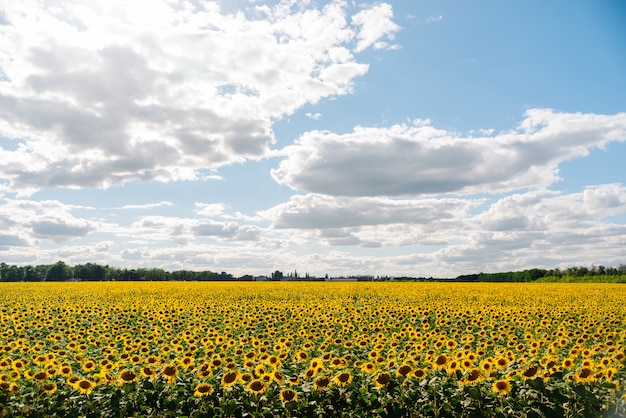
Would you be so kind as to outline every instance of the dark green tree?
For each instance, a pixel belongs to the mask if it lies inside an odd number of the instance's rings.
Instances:
[[[69,280],[70,276],[70,269],[63,261],[59,261],[52,265],[47,269],[46,276],[46,281],[65,281]]]

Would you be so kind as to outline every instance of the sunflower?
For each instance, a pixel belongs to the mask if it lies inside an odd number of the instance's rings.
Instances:
[[[95,388],[95,384],[89,380],[85,379],[80,379],[82,380],[78,380],[75,384],[75,388],[81,393],[86,394],[92,393],[90,392]]]
[[[305,361],[308,359],[308,355],[307,353],[303,351],[298,351],[294,356],[294,361],[296,362],[300,362]]]
[[[47,363],[48,362],[48,358],[45,356],[34,356],[34,358],[33,359],[35,364],[41,366]]]
[[[595,376],[593,372],[590,368],[584,367],[582,369],[577,372],[574,376],[574,380],[577,382],[591,382],[595,380]]]
[[[500,395],[504,395],[508,394],[511,390],[512,388],[510,383],[506,380],[497,380],[499,381],[494,382],[492,386],[493,391]]]
[[[57,375],[58,371],[56,367],[53,365],[49,365],[47,369],[46,368],[46,372],[50,378],[51,378]]]
[[[173,383],[176,379],[178,374],[178,370],[176,366],[174,365],[167,365],[162,369],[161,373],[162,377],[163,375],[169,383]]]
[[[205,383],[199,383],[195,388],[194,392],[194,396],[199,397],[207,396],[212,394],[214,390],[212,385]]]
[[[279,384],[279,385],[283,383],[284,381],[284,376],[280,372],[279,370],[275,370],[270,373],[272,380]]]
[[[254,377],[251,373],[247,372],[243,372],[245,373],[240,374],[239,379],[241,382],[245,384],[253,380],[254,378]]]
[[[46,383],[41,386],[42,391],[47,394],[51,394],[57,391],[57,387],[56,383]]]
[[[278,356],[272,355],[273,356],[269,356],[266,361],[269,365],[275,368],[279,368],[281,364],[280,358]]]
[[[425,378],[426,377],[426,373],[424,369],[418,368],[419,369],[415,369],[412,374],[416,379],[421,380]]]
[[[374,380],[374,385],[379,388],[381,388],[389,384],[389,383],[391,379],[391,375],[387,372],[382,372],[378,374]]]
[[[256,379],[250,382],[246,387],[248,391],[254,394],[259,394],[263,393],[267,389],[267,385],[262,380]]]
[[[534,365],[527,368],[521,373],[521,377],[524,379],[533,379],[537,377],[538,377],[539,371],[539,367],[538,365]]]
[[[11,364],[12,369],[19,372],[19,371],[23,370],[26,365],[26,362],[20,359],[16,359],[18,360],[13,360]]]
[[[11,383],[7,382],[1,382],[0,385],[0,390],[3,391],[14,393],[15,392],[18,390],[18,387],[16,383],[12,382]]]
[[[407,364],[402,364],[396,371],[396,376],[399,377],[406,377],[412,372],[412,368],[411,366]]]
[[[333,381],[336,385],[341,386],[345,386],[351,383],[353,379],[353,377],[349,372],[345,371],[337,374],[333,379]]]
[[[493,369],[493,365],[490,360],[485,360],[480,363],[481,370],[482,369],[488,377],[489,376],[490,376]]]
[[[64,377],[68,377],[72,375],[72,370],[71,366],[67,365],[62,365],[59,371],[59,374]]]
[[[279,393],[279,397],[283,404],[290,402],[294,402],[297,400],[298,396],[297,392],[291,389],[284,389]]]
[[[267,370],[264,365],[259,365],[254,368],[254,374],[258,377],[260,377],[267,374]]]
[[[140,369],[140,372],[143,378],[152,378],[156,377],[156,373],[155,370],[150,367],[146,366],[145,366]]]
[[[39,371],[33,375],[33,377],[35,380],[42,381],[46,380],[48,377],[48,376],[47,372],[43,371]]]
[[[89,361],[84,362],[82,366],[82,370],[86,372],[91,372],[95,370],[97,366],[97,363],[91,360],[87,360]]]
[[[146,363],[150,365],[155,365],[159,364],[161,360],[160,359],[158,356],[148,356],[146,360]]]
[[[313,369],[317,369],[319,371],[323,369],[323,360],[319,358],[314,358],[316,359],[311,360],[309,368]]]
[[[469,370],[473,368],[474,366],[474,361],[468,358],[466,358],[461,361],[461,367],[466,370]]]
[[[505,357],[501,357],[497,359],[496,358],[495,364],[496,368],[500,370],[503,370],[507,368],[509,364],[509,359]]]
[[[374,373],[376,369],[375,365],[373,363],[369,362],[365,363],[361,366],[361,371],[363,372],[370,373]]]
[[[317,369],[313,369],[309,368],[304,372],[304,376],[302,377],[309,379],[315,377],[318,373]]]
[[[433,368],[440,369],[444,368],[448,362],[448,357],[444,354],[440,354],[435,360],[432,364]]]
[[[316,390],[321,390],[330,386],[332,382],[331,383],[331,379],[325,376],[320,376],[315,380],[313,384],[313,388]]]
[[[449,361],[446,367],[446,368],[450,374],[453,374],[457,371],[455,370],[459,370],[461,366],[459,362],[456,360],[453,360]]]
[[[138,380],[139,376],[134,371],[127,369],[126,369],[119,373],[118,378],[119,382],[122,384],[126,384],[134,382]]]
[[[617,372],[617,369],[614,367],[609,367],[604,370],[604,374],[607,380],[611,381]]]
[[[240,374],[236,371],[231,371],[226,373],[222,376],[221,383],[223,387],[231,387],[235,385],[238,382]]]
[[[466,377],[465,378],[465,382],[468,383],[475,383],[481,381],[484,377],[482,372],[478,369],[474,368],[474,369],[470,370]]]
[[[193,358],[189,356],[184,356],[180,361],[180,365],[186,369],[193,369],[195,365],[194,363],[194,359]]]
[[[338,357],[336,357],[331,360],[330,365],[333,368],[339,369],[347,367],[347,362],[344,358]]]

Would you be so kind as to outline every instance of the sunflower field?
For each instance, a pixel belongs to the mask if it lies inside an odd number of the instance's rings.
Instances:
[[[626,416],[626,287],[612,284],[378,283],[218,283],[161,283],[106,282],[102,283],[0,283],[0,417],[183,417],[237,417],[328,416],[347,417],[615,417]]]

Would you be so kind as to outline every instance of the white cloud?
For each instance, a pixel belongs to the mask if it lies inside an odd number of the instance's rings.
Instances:
[[[426,22],[429,23],[439,22],[443,20],[443,15],[438,15],[436,16],[427,17]]]
[[[5,240],[14,240],[18,244],[30,246],[38,244],[39,240],[43,240],[58,243],[64,243],[69,240],[81,238],[96,230],[100,227],[100,223],[88,219],[75,217],[72,213],[74,209],[87,207],[67,205],[57,201],[48,200],[44,201],[16,200],[9,200],[0,205],[0,226],[6,235],[4,236]]]
[[[355,51],[360,52],[375,44],[375,49],[384,49],[390,46],[386,41],[382,41],[379,39],[386,38],[393,41],[396,32],[401,28],[393,21],[393,11],[391,5],[383,3],[367,9],[363,10],[352,17],[353,23],[361,28],[357,35],[358,44]]]
[[[369,66],[356,60],[354,53],[393,37],[392,7],[383,3],[363,9],[350,20],[347,4],[336,0],[320,8],[313,3],[281,3],[241,13],[222,14],[217,2],[191,3],[181,1],[127,2],[123,1],[97,2],[77,0],[66,2],[14,2],[3,6],[6,24],[0,25],[0,65],[3,75],[0,84],[0,135],[16,140],[17,150],[0,149],[0,176],[9,182],[4,189],[25,194],[47,187],[106,187],[130,181],[156,180],[161,181],[200,179],[199,170],[213,170],[225,164],[264,157],[274,141],[272,121],[325,98],[350,93],[353,79],[366,73]]]
[[[141,210],[157,208],[162,207],[168,207],[173,205],[173,203],[169,201],[159,201],[161,202],[145,204],[129,205],[124,205],[120,207],[115,209],[125,210],[130,209],[137,209]]]
[[[305,114],[308,118],[315,120],[319,120],[322,116],[322,114],[320,113],[311,113],[309,112]]]
[[[199,215],[210,217],[222,215],[226,209],[226,205],[219,203],[212,203],[210,204],[197,202],[195,203],[196,213]]]
[[[626,244],[626,227],[611,220],[626,215],[626,187],[621,184],[602,184],[569,194],[546,190],[537,190],[483,198],[467,197],[452,198],[439,196],[424,198],[336,197],[314,194],[297,196],[260,214],[258,219],[269,219],[274,223],[269,229],[231,220],[223,222],[211,219],[162,216],[142,216],[129,226],[101,223],[88,218],[77,217],[73,212],[85,210],[55,201],[7,200],[0,203],[0,250],[5,261],[31,264],[50,263],[60,259],[72,264],[96,261],[114,266],[151,267],[222,270],[237,274],[267,274],[273,270],[308,272],[315,274],[402,274],[446,277],[482,271],[504,271],[536,267],[550,268],[573,265],[616,265],[623,261],[623,249]],[[101,214],[91,209],[86,212],[95,218]],[[50,245],[54,240],[63,241],[61,245]]]
[[[363,197],[359,198],[341,197],[336,197],[314,194],[308,194],[304,196],[297,195],[292,197],[289,202],[281,204],[265,212],[272,221],[275,228],[321,229],[330,228],[340,228],[357,226],[391,224],[425,224],[458,217],[465,213],[472,206],[472,202],[458,199],[410,199],[394,200],[385,198]]]
[[[285,147],[282,152],[285,157],[271,174],[275,180],[294,189],[337,196],[394,196],[447,193],[497,193],[529,188],[544,188],[558,180],[558,165],[562,162],[587,155],[592,148],[600,148],[612,141],[626,141],[626,113],[609,115],[561,113],[546,109],[533,109],[526,112],[524,119],[515,130],[482,137],[462,137],[420,122],[417,126],[397,125],[387,128],[368,128],[358,127],[351,133],[340,135],[329,132],[314,131],[303,134],[294,145]]]

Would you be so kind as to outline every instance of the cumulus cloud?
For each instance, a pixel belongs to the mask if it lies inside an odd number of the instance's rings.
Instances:
[[[162,207],[168,207],[173,205],[173,203],[169,201],[161,201],[156,203],[140,204],[134,204],[124,205],[114,209],[127,210],[136,210],[134,209],[141,210],[150,209]]]
[[[471,207],[472,202],[456,199],[412,199],[394,200],[386,198],[360,197],[362,198],[335,197],[316,194],[308,194],[304,196],[297,195],[292,197],[288,202],[278,205],[265,213],[273,220],[274,228],[292,228],[311,229],[340,228],[357,226],[391,224],[399,223],[404,224],[426,224],[446,219],[451,219],[462,215]]]
[[[94,231],[100,226],[99,222],[74,216],[72,212],[77,208],[86,208],[68,205],[52,200],[40,201],[18,200],[9,200],[0,205],[0,225],[4,230],[6,235],[4,235],[5,242],[12,241],[16,245],[23,245],[28,246],[36,244],[39,239],[57,243],[63,243],[69,240],[83,237]]]
[[[361,28],[357,35],[358,44],[357,42],[356,52],[362,51],[373,45],[375,49],[384,49],[391,46],[385,41],[381,41],[382,37],[390,40],[394,40],[394,35],[400,28],[393,20],[393,11],[391,5],[383,3],[368,9],[363,10],[352,17],[353,23]]]
[[[333,1],[319,8],[315,3],[300,4],[281,2],[273,6],[253,6],[241,13],[222,13],[217,2],[156,1],[147,3],[115,0],[103,3],[76,0],[67,2],[14,2],[3,5],[2,44],[0,51],[0,135],[15,141],[15,147],[0,150],[0,177],[8,180],[7,190],[25,193],[48,187],[106,187],[130,181],[199,179],[199,169],[214,170],[225,164],[264,157],[275,140],[271,122],[321,99],[350,93],[353,79],[368,72],[367,64],[358,62],[354,54],[370,47],[379,47],[397,31],[390,5],[383,3],[365,8],[352,16],[347,2]]]
[[[254,225],[240,224],[234,221],[217,221],[205,218],[200,219],[163,216],[143,216],[130,226],[134,234],[142,236],[145,241],[153,243],[166,240],[171,240],[181,245],[188,245],[204,238],[229,241],[257,241],[261,239],[262,229]],[[201,210],[199,214],[205,217],[208,213]],[[215,206],[209,209],[214,210],[220,208]],[[203,203],[199,206],[207,209]]]
[[[451,193],[497,193],[529,188],[546,187],[558,180],[558,164],[588,154],[591,148],[600,148],[612,141],[626,141],[626,113],[610,115],[563,113],[547,109],[531,109],[526,112],[523,120],[514,130],[481,137],[464,137],[420,122],[416,125],[397,125],[387,128],[355,128],[353,132],[341,135],[330,132],[313,131],[303,134],[294,144],[283,149],[284,158],[271,174],[275,180],[294,189],[336,196],[394,196]]]
[[[197,215],[207,216],[209,217],[222,215],[226,209],[226,205],[221,203],[212,203],[210,204],[198,202],[195,205]]]

